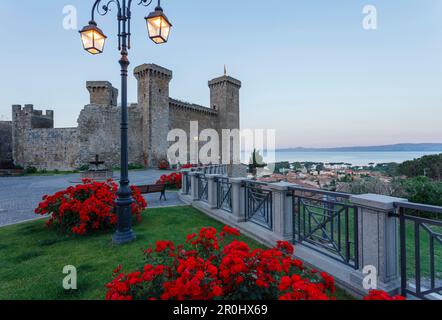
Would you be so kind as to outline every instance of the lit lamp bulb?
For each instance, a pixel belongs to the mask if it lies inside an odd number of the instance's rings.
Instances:
[[[104,34],[101,29],[98,28],[95,21],[90,21],[88,26],[85,26],[80,32],[83,45],[84,49],[88,52],[92,54],[99,54],[103,52],[106,38],[108,38]]]
[[[162,44],[167,42],[169,37],[172,25],[164,13],[160,5],[155,8],[155,11],[151,13],[145,18],[147,23],[148,31],[149,36],[151,40],[157,44]]]

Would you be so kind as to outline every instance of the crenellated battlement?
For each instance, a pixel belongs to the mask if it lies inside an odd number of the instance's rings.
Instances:
[[[166,68],[159,66],[155,64],[144,64],[139,66],[134,69],[134,74],[137,80],[139,80],[144,77],[149,76],[155,77],[164,78],[168,79],[169,81],[171,80],[173,76],[173,72],[170,70]]]
[[[107,106],[117,106],[118,96],[118,89],[114,88],[110,82],[106,81],[89,81],[85,84],[90,94],[90,104],[96,105]]]
[[[42,110],[36,110],[34,109],[34,105],[30,104],[25,104],[23,108],[22,105],[13,105],[12,108],[13,117],[16,116],[16,117],[20,116],[37,117],[45,118],[49,120],[53,120],[54,118],[54,111],[52,110],[45,110],[44,114]]]
[[[180,100],[169,98],[170,103],[170,107],[177,108],[191,112],[195,112],[207,114],[213,116],[218,116],[218,112],[216,110],[199,105],[182,101]]]
[[[44,114],[42,110],[36,110],[32,104],[27,104],[23,107],[20,105],[12,105],[12,118],[13,126],[18,129],[23,129],[46,128],[54,128],[54,110],[46,110]]]

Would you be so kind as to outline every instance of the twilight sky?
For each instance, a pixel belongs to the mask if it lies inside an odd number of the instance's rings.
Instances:
[[[162,6],[174,26],[168,45],[156,46],[148,39],[143,17],[154,8],[133,7],[133,47],[130,52],[131,68],[143,63],[155,63],[173,70],[174,78],[171,83],[171,97],[209,106],[208,80],[221,75],[225,63],[229,74],[243,81],[241,93],[241,128],[276,129],[278,147],[318,147],[385,144],[407,142],[442,142],[442,0],[281,0],[277,1],[237,0],[210,1],[204,0],[162,0]],[[42,1],[3,1],[0,13],[2,47],[0,59],[3,63],[0,81],[0,119],[11,119],[11,104],[33,103],[37,109],[55,109],[56,127],[75,126],[79,112],[88,101],[88,93],[85,87],[86,80],[108,80],[119,88],[119,55],[116,49],[116,13],[96,19],[99,25],[109,37],[104,55],[92,56],[83,51],[77,31],[63,29],[63,8],[67,5],[76,6],[78,15],[78,29],[88,22],[93,0],[46,0]],[[378,29],[367,31],[362,28],[363,6],[376,5],[378,13]],[[136,101],[136,81],[131,75],[129,86],[129,101]]]

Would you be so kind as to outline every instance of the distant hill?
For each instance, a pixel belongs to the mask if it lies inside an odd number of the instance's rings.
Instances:
[[[278,151],[285,152],[442,152],[442,143],[421,143],[417,144],[405,143],[403,144],[386,145],[376,146],[363,146],[347,147],[325,148],[304,148],[300,147],[296,148],[278,149]]]

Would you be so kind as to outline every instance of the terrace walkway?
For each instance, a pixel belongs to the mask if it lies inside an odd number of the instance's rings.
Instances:
[[[51,194],[78,183],[72,182],[79,180],[79,174],[70,174],[66,175],[40,176],[6,177],[0,177],[0,226],[12,224],[33,219],[40,218],[34,212],[43,195],[47,194]],[[155,183],[162,174],[169,173],[166,171],[161,171],[152,169],[140,170],[130,171],[129,175],[132,184],[138,185]],[[175,206],[183,204],[179,199],[177,192],[171,191],[167,191],[167,201],[159,201],[159,194],[153,194],[145,195],[145,198],[148,202],[148,208],[171,206]],[[114,177],[119,178],[119,172],[114,172]]]

